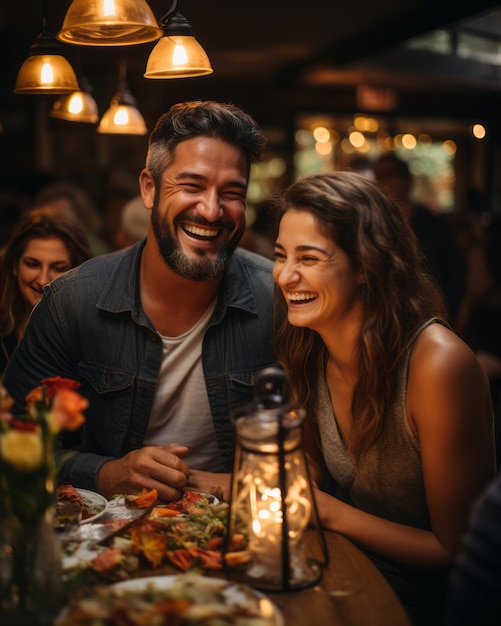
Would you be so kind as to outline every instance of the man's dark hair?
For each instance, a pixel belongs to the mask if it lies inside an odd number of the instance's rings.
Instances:
[[[173,105],[170,109],[159,118],[149,137],[146,166],[152,174],[156,185],[159,185],[163,172],[173,160],[176,146],[183,141],[191,138],[203,136],[220,139],[238,147],[243,151],[247,159],[249,170],[251,164],[257,162],[261,156],[264,149],[265,141],[264,135],[253,118],[236,105],[207,101],[192,101]]]

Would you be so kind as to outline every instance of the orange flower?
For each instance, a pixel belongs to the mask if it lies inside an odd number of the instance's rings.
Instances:
[[[63,378],[59,376],[44,378],[41,382],[45,389],[47,399],[51,399],[55,397],[56,393],[60,390],[66,389],[73,390],[77,389],[81,385],[78,381],[71,379]]]
[[[63,430],[75,430],[84,423],[85,419],[83,412],[89,405],[88,400],[70,388],[66,387],[60,387],[54,390],[53,400],[51,412],[56,431]]]

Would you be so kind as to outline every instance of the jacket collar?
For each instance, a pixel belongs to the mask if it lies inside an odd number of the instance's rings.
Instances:
[[[98,308],[108,312],[117,314],[130,312],[135,321],[150,326],[140,301],[139,274],[141,256],[145,243],[144,239],[120,253],[119,260],[105,285],[97,304]],[[237,308],[257,315],[258,309],[255,294],[250,279],[251,268],[245,263],[245,254],[237,248],[228,263],[212,321],[220,321],[228,307]]]

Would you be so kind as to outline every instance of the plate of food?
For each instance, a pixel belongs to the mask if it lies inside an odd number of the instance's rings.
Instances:
[[[127,580],[108,586],[95,589],[91,597],[75,597],[57,619],[55,626],[81,626],[92,623],[96,618],[110,626],[117,626],[123,623],[127,615],[134,616],[135,623],[174,623],[180,626],[202,626],[217,623],[237,624],[241,626],[284,626],[283,616],[274,603],[264,594],[248,586],[217,578],[213,578],[193,573],[187,573],[173,576],[157,576]]]
[[[59,504],[60,517],[64,517],[66,513],[63,507],[60,506],[69,503],[76,504],[79,511],[79,520],[80,524],[92,522],[104,514],[108,506],[108,500],[99,493],[84,489],[76,488],[71,485],[59,485],[57,491],[57,503]],[[57,523],[71,522],[71,520],[57,519]],[[56,507],[56,518],[58,518],[58,510]]]

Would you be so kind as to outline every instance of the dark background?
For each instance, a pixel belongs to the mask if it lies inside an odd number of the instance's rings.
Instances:
[[[156,42],[126,47],[88,47],[64,45],[64,51],[79,76],[90,80],[101,116],[106,109],[118,85],[118,64],[125,54],[127,65],[127,82],[150,131],[157,117],[175,102],[190,99],[214,99],[238,103],[254,116],[268,134],[270,151],[276,150],[292,163],[293,135],[296,115],[315,111],[344,116],[361,111],[397,118],[412,116],[425,120],[482,121],[489,130],[480,155],[465,143],[457,175],[466,188],[477,187],[493,211],[501,205],[495,173],[499,168],[501,137],[499,115],[501,100],[501,64],[466,59],[457,54],[438,54],[404,48],[405,40],[441,28],[470,30],[498,43],[501,39],[500,3],[477,0],[468,2],[393,0],[369,0],[292,2],[284,0],[245,2],[241,0],[181,0],[177,7],[191,23],[215,70],[211,76],[172,80],[148,80],[143,77],[148,55]],[[4,2],[0,9],[0,42],[3,59],[0,86],[0,145],[2,185],[17,185],[31,193],[48,177],[71,177],[83,182],[98,200],[112,188],[135,189],[138,173],[144,161],[147,137],[111,137],[96,134],[95,126],[50,119],[48,113],[56,97],[13,94],[16,75],[42,25],[42,1],[34,0]],[[379,110],[360,103],[360,86],[392,90],[394,107]],[[54,34],[60,29],[70,0],[47,0],[47,20]],[[170,1],[150,0],[149,4],[158,21],[170,9]],[[290,166],[285,177],[294,176]]]

